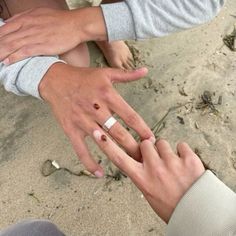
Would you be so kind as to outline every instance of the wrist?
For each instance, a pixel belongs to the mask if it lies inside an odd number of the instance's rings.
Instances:
[[[45,74],[38,87],[39,93],[42,99],[50,103],[53,98],[53,91],[54,85],[53,87],[54,80],[59,80],[63,71],[67,66],[65,63],[61,62],[56,62],[58,63],[54,63],[48,70],[46,74]]]
[[[78,10],[74,10],[73,14],[77,15],[73,18],[76,19],[75,25],[76,24],[79,37],[81,42],[96,41],[107,41],[108,39],[107,35],[107,31],[105,22],[101,7],[86,7],[88,8],[83,8]]]

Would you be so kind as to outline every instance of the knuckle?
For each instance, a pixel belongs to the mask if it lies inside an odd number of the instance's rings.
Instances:
[[[112,100],[113,95],[111,91],[110,86],[106,85],[102,87],[101,90],[102,95],[104,100],[108,102]]]
[[[122,157],[123,156],[117,153],[114,153],[113,158],[114,163],[119,167],[122,167],[124,163],[124,158]]]
[[[17,41],[11,41],[13,42],[9,42],[7,45],[7,49],[10,51],[14,51],[17,47],[18,43]]]
[[[133,125],[138,123],[139,121],[139,115],[138,117],[137,113],[133,112],[129,114],[128,113],[126,120],[127,124],[129,125]]]
[[[22,57],[29,57],[30,55],[30,51],[27,47],[23,47],[23,48],[18,51],[20,52],[17,52],[14,56],[14,58],[15,60]]]
[[[161,180],[166,180],[166,178],[168,174],[168,172],[164,165],[156,165],[154,168],[154,172],[156,177]]]
[[[185,161],[185,165],[188,167],[192,167],[196,165],[197,163],[198,165],[199,159],[197,156],[188,156],[190,155],[186,156]]]
[[[127,139],[128,139],[126,131],[122,129],[118,129],[117,131],[116,129],[114,136],[117,142],[120,143],[126,143]]]

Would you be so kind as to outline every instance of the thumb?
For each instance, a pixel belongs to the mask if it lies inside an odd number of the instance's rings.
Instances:
[[[115,70],[111,70],[110,79],[111,77],[111,82],[117,83],[118,82],[128,82],[137,80],[147,75],[148,73],[148,69],[144,67],[131,71],[126,71],[118,69]]]

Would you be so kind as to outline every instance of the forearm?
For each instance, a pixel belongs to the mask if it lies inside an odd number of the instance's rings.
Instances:
[[[224,0],[200,0],[196,1],[184,0],[170,0],[166,1],[162,0],[145,0],[147,1],[139,0],[134,1],[132,0],[127,0],[120,3],[101,5],[103,12],[107,29],[109,41],[125,39],[137,39],[135,40],[157,37],[161,37],[177,31],[184,30],[207,22],[217,15],[222,6],[223,6]]]
[[[35,97],[40,98],[38,87],[40,82],[46,73],[52,65],[60,60],[56,57],[48,57],[40,56],[38,57],[34,57],[23,60],[9,66],[7,66],[0,62],[0,83],[4,86],[7,91],[12,92],[20,96],[24,96],[31,95]],[[0,19],[0,26],[4,24]]]
[[[193,236],[206,235],[217,235],[221,236],[228,235],[235,235],[236,229],[236,194],[225,185],[215,176],[208,170],[189,190],[180,201],[177,206],[169,222],[167,229],[167,236],[182,236],[189,235]]]

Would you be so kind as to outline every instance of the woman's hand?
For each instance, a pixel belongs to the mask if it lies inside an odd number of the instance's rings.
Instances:
[[[95,40],[107,40],[105,24],[100,7],[90,7],[92,8],[87,8],[75,10],[59,10],[47,8],[39,8],[27,11],[14,16],[6,21],[6,24],[0,28],[0,61],[2,61],[6,64],[11,64],[29,57],[40,55],[60,55],[74,48],[80,43],[94,39]]]
[[[140,148],[143,162],[141,163],[136,161],[129,156],[122,150],[108,137],[103,133],[98,130],[94,130],[94,137],[100,147],[114,163],[118,167],[128,175],[139,189],[140,189],[151,206],[158,215],[167,223],[168,223],[171,216],[178,203],[183,196],[194,183],[205,171],[203,164],[199,158],[186,143],[180,143],[177,147],[178,155],[173,152],[168,142],[160,139],[154,147],[153,143],[148,140],[142,141]]]
[[[76,68],[62,63],[56,63],[50,69],[41,82],[39,86],[40,93],[43,99],[47,101],[50,105],[54,114],[69,138],[80,160],[89,171],[99,177],[103,176],[103,170],[90,155],[84,140],[87,136],[92,136],[94,129],[102,130],[104,124],[115,112],[127,125],[138,133],[142,140],[147,139],[153,136],[152,132],[142,119],[123,99],[116,91],[111,84],[113,83],[133,81],[139,79],[147,74],[147,69],[143,68],[132,72],[127,72],[117,69]],[[128,131],[120,124],[117,121],[107,133],[114,139],[132,156],[137,160],[140,160],[141,156],[138,144]]]

